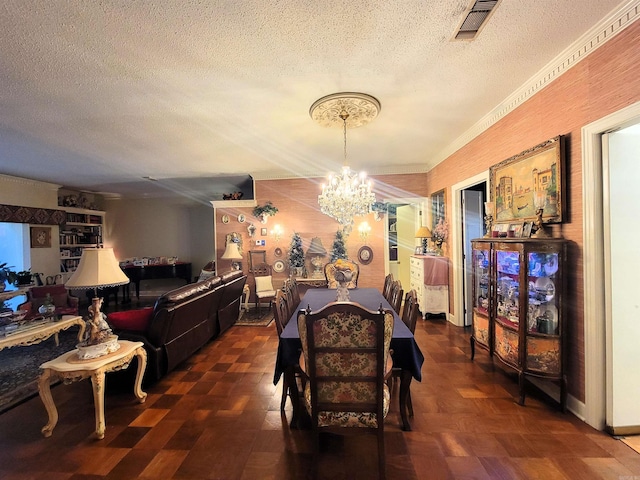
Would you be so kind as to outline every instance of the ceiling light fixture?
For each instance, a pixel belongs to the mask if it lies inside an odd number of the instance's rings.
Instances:
[[[345,227],[351,228],[354,222],[354,217],[365,215],[371,212],[371,205],[376,201],[371,182],[367,182],[365,171],[358,174],[352,171],[347,164],[347,128],[354,128],[368,124],[377,116],[381,108],[380,102],[375,98],[369,95],[361,93],[346,92],[328,95],[314,102],[310,109],[311,118],[324,126],[331,127],[339,126],[343,127],[344,143],[344,164],[339,175],[329,175],[328,184],[322,186],[322,193],[317,197],[321,212],[335,219]]]

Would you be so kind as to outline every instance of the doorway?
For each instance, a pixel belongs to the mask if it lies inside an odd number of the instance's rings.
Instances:
[[[462,250],[463,256],[462,260],[463,268],[463,326],[470,326],[472,323],[473,312],[472,285],[472,251],[471,240],[484,236],[484,202],[487,198],[486,194],[487,188],[486,182],[482,182],[461,191],[462,213]]]
[[[467,277],[467,271],[470,275],[470,266],[465,266],[465,259],[470,257],[470,243],[471,239],[483,236],[483,212],[482,208],[484,199],[488,198],[487,188],[489,184],[489,170],[452,185],[452,206],[451,235],[453,279],[453,313],[449,315],[449,321],[458,326],[470,325],[471,307],[466,308],[471,287]],[[465,196],[471,198],[470,202],[469,211],[466,215],[462,200]],[[469,310],[469,319],[465,313],[465,310]],[[465,258],[465,248],[469,250]]]
[[[582,128],[583,216],[584,220],[583,229],[584,326],[584,367],[585,377],[584,394],[585,400],[583,404],[569,397],[569,407],[588,424],[600,430],[604,429],[606,425],[607,397],[607,365],[606,348],[608,341],[606,333],[607,326],[606,305],[607,300],[603,280],[606,274],[605,265],[608,260],[605,255],[604,241],[604,202],[610,200],[603,195],[603,133],[640,123],[640,102],[631,105],[598,120]]]
[[[409,257],[415,252],[416,240],[415,235],[419,222],[418,212],[423,210],[425,198],[394,198],[384,200],[388,205],[388,226],[385,236],[386,244],[385,248],[386,274],[391,273],[396,280],[400,280],[405,291],[410,287],[410,262]]]
[[[636,215],[640,206],[640,191],[636,188],[640,181],[640,122],[603,135],[602,139],[603,155],[603,219],[605,271],[606,348],[606,427],[611,434],[640,434],[640,411],[637,407],[637,402],[640,397],[640,371],[637,367],[640,363],[640,352],[636,346],[640,335],[640,325],[637,321],[638,304],[636,279],[640,266],[636,244],[640,228]]]

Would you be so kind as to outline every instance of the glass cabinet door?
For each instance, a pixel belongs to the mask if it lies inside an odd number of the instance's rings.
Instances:
[[[473,308],[473,328],[472,339],[485,348],[490,349],[490,323],[489,319],[490,299],[490,288],[491,284],[490,277],[490,243],[484,243],[480,242],[472,244],[473,274],[473,283],[472,288],[473,298],[472,302]]]
[[[561,281],[559,268],[560,252],[548,251],[530,251],[527,255],[528,304],[527,309],[526,370],[546,375],[558,375],[561,371],[561,346],[560,339],[561,329],[560,306]]]
[[[560,255],[556,252],[529,252],[528,257],[528,305],[527,329],[529,333],[534,332],[552,335],[557,335],[559,326],[558,307],[556,292],[557,276]]]
[[[520,317],[520,284],[519,280],[522,256],[518,250],[500,250],[495,251],[496,275],[495,327],[495,338],[494,351],[502,360],[512,365],[518,365],[520,343],[519,339]]]

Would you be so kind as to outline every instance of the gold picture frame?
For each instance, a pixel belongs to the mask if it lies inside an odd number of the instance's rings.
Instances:
[[[490,168],[490,196],[495,205],[494,222],[499,223],[514,223],[520,221],[535,220],[537,207],[534,200],[536,192],[544,192],[543,223],[559,223],[563,222],[564,170],[564,141],[562,136],[557,136],[518,154],[497,164]]]
[[[51,248],[51,227],[30,227],[30,238],[31,248]]]

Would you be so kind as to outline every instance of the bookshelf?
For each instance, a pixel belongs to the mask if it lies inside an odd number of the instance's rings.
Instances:
[[[66,213],[66,223],[60,227],[60,260],[62,272],[73,272],[77,268],[84,248],[90,247],[94,247],[104,242],[104,228],[105,212],[96,210],[92,210],[72,207],[64,207],[63,209]]]

